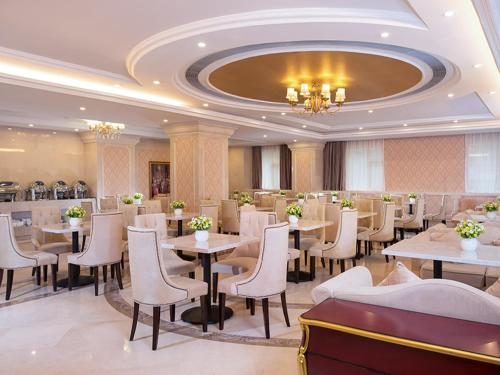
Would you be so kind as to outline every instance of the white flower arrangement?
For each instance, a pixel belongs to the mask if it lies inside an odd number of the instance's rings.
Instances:
[[[122,196],[122,200],[121,198],[123,204],[127,204],[128,205],[133,204],[133,199],[128,196],[124,196],[123,198]]]
[[[416,199],[417,197],[417,193],[413,192],[411,192],[408,194],[408,198],[412,199]]]
[[[209,230],[212,226],[212,218],[210,217],[203,216],[199,216],[191,219],[191,220],[188,224],[189,228],[190,228],[197,231],[204,231]]]
[[[291,216],[301,217],[302,215],[302,207],[300,206],[296,203],[292,203],[286,207],[286,213]]]
[[[389,195],[383,195],[382,197],[384,202],[392,202],[393,200],[392,195],[388,194]]]
[[[253,203],[253,198],[247,193],[242,193],[240,196],[240,202],[243,204],[249,204]]]
[[[296,196],[297,199],[303,199],[305,198],[305,194],[303,192],[299,192]]]
[[[138,200],[144,199],[143,198],[143,194],[139,192],[137,192],[133,194],[133,199]]]
[[[338,197],[339,193],[336,191],[332,191],[331,193],[331,197],[332,196]]]
[[[176,209],[181,209],[185,208],[186,205],[184,201],[180,200],[175,200],[170,204],[171,208]]]
[[[484,210],[487,212],[496,212],[498,209],[499,208],[499,204],[492,201],[488,201],[483,204]]]
[[[70,218],[81,218],[85,217],[86,213],[86,211],[80,206],[71,206],[66,210],[65,215]]]
[[[348,208],[352,209],[354,206],[354,204],[352,200],[346,199],[342,199],[341,203],[341,207],[344,208]]]
[[[472,220],[466,220],[461,221],[455,228],[455,230],[461,238],[466,239],[473,239],[479,237],[485,230],[484,226],[476,221]]]

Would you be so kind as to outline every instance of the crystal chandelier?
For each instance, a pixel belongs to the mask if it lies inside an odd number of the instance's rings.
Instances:
[[[304,97],[303,110],[297,110],[298,103],[299,101],[297,92],[294,87],[288,87],[286,98],[291,107],[294,112],[315,114],[318,113],[334,113],[340,111],[346,98],[345,93],[345,88],[337,88],[335,95],[334,103],[336,106],[335,110],[331,110],[332,105],[331,98],[330,84],[325,83],[321,84],[317,81],[313,81],[311,89],[310,91],[308,83],[302,83],[300,86],[300,96]]]
[[[121,123],[116,123],[99,121],[91,120],[86,120],[90,131],[94,132],[97,137],[104,139],[118,139],[125,127],[125,125]]]

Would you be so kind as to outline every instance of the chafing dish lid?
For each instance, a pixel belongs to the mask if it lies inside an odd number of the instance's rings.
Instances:
[[[10,181],[0,181],[0,193],[15,192],[19,191],[20,190],[20,186],[19,183]]]

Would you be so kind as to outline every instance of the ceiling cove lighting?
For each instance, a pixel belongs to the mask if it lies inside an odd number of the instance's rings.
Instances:
[[[307,114],[328,113],[332,114],[340,111],[346,98],[345,92],[345,88],[336,88],[334,103],[336,106],[336,110],[330,111],[332,105],[330,84],[326,83],[321,83],[318,81],[313,81],[310,89],[308,82],[300,84],[300,93],[293,87],[288,87],[286,97],[291,108],[295,112],[303,114]],[[297,108],[299,101],[299,95],[304,98],[303,108],[299,111]]]
[[[89,128],[89,130],[95,133],[96,137],[104,139],[118,139],[121,134],[125,128],[125,125],[121,123],[117,123],[107,122],[92,120],[85,120]]]

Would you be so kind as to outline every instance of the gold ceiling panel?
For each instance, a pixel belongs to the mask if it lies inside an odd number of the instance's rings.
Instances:
[[[251,99],[286,103],[286,87],[294,86],[298,90],[301,83],[310,83],[315,80],[330,84],[333,92],[338,87],[346,87],[346,102],[364,101],[393,95],[415,86],[422,78],[421,70],[410,64],[393,58],[370,54],[338,51],[311,51],[309,52],[291,52],[271,54],[253,57],[233,62],[219,68],[210,74],[209,79],[210,83],[217,88],[230,94]]]

